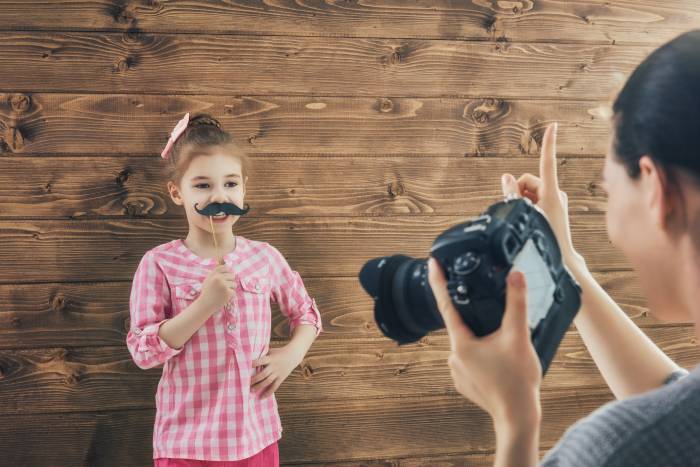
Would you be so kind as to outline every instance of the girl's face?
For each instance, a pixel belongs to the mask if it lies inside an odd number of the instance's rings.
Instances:
[[[244,207],[245,187],[246,179],[243,179],[241,161],[229,153],[218,151],[211,155],[203,155],[194,157],[183,176],[179,188],[170,181],[168,185],[173,200],[176,204],[184,206],[190,229],[198,228],[211,233],[211,226],[209,217],[198,213],[194,208],[195,203],[200,210],[213,202],[228,202],[233,203],[240,207]],[[230,233],[233,226],[240,216],[228,215],[221,219],[212,217],[215,233]]]

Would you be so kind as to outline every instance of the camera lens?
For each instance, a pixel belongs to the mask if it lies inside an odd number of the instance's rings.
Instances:
[[[372,296],[375,301],[374,313],[377,324],[385,335],[401,343],[415,342],[433,330],[443,328],[444,324],[437,308],[427,277],[427,262],[423,259],[417,259],[401,255],[371,259],[363,267],[360,273],[360,282],[366,292]]]

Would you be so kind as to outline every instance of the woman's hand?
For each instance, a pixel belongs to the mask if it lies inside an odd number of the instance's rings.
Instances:
[[[575,251],[571,237],[568,210],[568,198],[565,192],[560,190],[558,184],[556,150],[556,143],[557,123],[553,123],[547,128],[543,137],[540,160],[540,177],[525,172],[517,181],[511,174],[504,174],[502,178],[502,188],[504,196],[513,195],[526,197],[543,210],[558,241],[565,264],[571,267],[581,264],[586,265],[583,257]]]
[[[435,259],[429,258],[429,281],[450,337],[451,351],[448,362],[456,389],[463,395],[484,409],[491,415],[498,430],[510,433],[524,429],[535,430],[539,425],[540,413],[539,390],[541,382],[541,365],[530,340],[530,333],[527,320],[525,276],[520,272],[513,271],[508,277],[505,313],[500,328],[489,335],[479,338],[474,335],[454,307],[448,293],[444,273]]]
[[[260,394],[260,398],[265,398],[271,396],[279,387],[282,383],[301,362],[304,357],[290,347],[286,346],[279,348],[271,348],[268,354],[260,358],[253,362],[253,367],[263,367],[265,368],[255,374],[251,380],[251,388],[253,392]]]

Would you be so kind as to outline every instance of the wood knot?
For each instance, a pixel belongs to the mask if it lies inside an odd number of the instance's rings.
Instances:
[[[119,60],[113,67],[113,72],[116,73],[123,73],[127,72],[130,68],[132,64],[130,59],[127,56],[127,58]]]
[[[312,377],[314,373],[313,369],[308,363],[304,363],[301,368],[303,376],[308,379]]]
[[[250,145],[254,145],[256,144],[255,142],[257,138],[257,136],[255,135],[250,135],[252,136],[248,137],[248,142]]]
[[[382,57],[381,62],[384,65],[398,65],[405,61],[407,53],[406,49],[402,45],[402,47],[395,47],[391,53]]]
[[[598,187],[597,183],[594,181],[587,183],[587,185],[586,190],[592,195],[596,194],[596,190]]]
[[[394,373],[395,376],[399,376],[407,372],[407,368],[405,367],[399,367],[401,368],[397,368]]]
[[[119,24],[128,24],[132,22],[136,21],[133,9],[130,5],[126,4],[117,7],[113,9],[112,14],[113,20]]]
[[[14,112],[21,113],[25,112],[30,109],[31,105],[31,99],[29,95],[23,94],[14,94],[9,97],[10,106]]]
[[[25,139],[23,134],[19,128],[15,127],[8,127],[4,139],[5,143],[9,148],[13,152],[20,150],[25,146]]]
[[[115,179],[116,184],[120,185],[120,186],[125,184],[125,183],[128,179],[130,175],[130,169],[126,168],[119,172],[119,173]]]
[[[394,106],[392,99],[382,98],[380,101],[379,105],[380,111],[385,113],[390,112],[393,110]]]
[[[504,101],[500,99],[479,99],[471,101],[465,108],[463,113],[463,117],[470,118],[479,126],[485,126],[489,124],[493,121],[501,118],[508,114],[509,110],[508,104]]]
[[[145,215],[147,211],[146,207],[138,201],[130,200],[124,203],[124,212],[127,216],[132,217],[140,217]]]
[[[136,29],[130,29],[123,34],[123,41],[126,43],[143,43],[145,39],[145,35],[140,30]]]
[[[404,194],[405,193],[405,189],[402,183],[398,181],[393,181],[395,182],[391,182],[388,186],[388,193],[391,198],[396,198]]]
[[[64,383],[68,386],[77,386],[79,383],[81,379],[81,373],[77,372],[67,376],[64,380]]]
[[[59,313],[64,311],[67,305],[67,300],[63,294],[59,293],[52,297],[50,302],[50,306],[51,310],[55,312],[59,312]]]

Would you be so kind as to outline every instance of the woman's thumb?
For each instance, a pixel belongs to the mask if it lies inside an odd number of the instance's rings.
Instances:
[[[514,330],[527,329],[527,293],[526,280],[524,274],[519,271],[511,271],[507,279],[506,303],[505,310],[505,315],[503,319],[503,324],[507,327]]]

